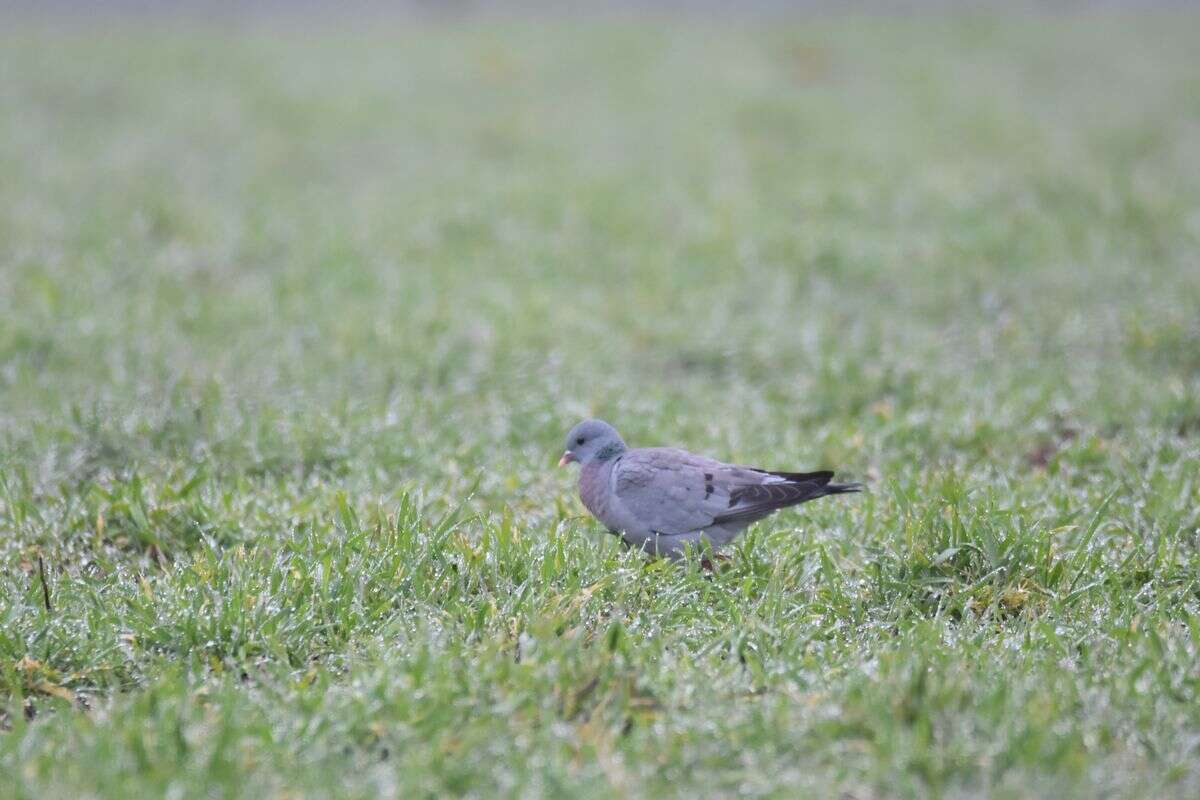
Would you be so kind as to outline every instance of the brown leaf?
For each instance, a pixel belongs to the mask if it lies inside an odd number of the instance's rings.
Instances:
[[[34,689],[42,693],[60,698],[69,702],[74,703],[76,699],[75,693],[68,688],[45,681],[41,681],[33,685]]]

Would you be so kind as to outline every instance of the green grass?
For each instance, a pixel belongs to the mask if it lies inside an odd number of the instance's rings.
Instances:
[[[52,28],[14,20],[0,27],[0,778],[0,797],[601,796],[1197,797],[1200,779],[1200,16],[1174,15],[583,22],[386,23],[350,29],[136,25]],[[553,469],[567,428],[589,413],[612,420],[633,445],[673,443],[732,460],[788,469],[834,467],[870,491],[785,512],[752,529],[717,576],[628,554],[582,512],[569,472]]]

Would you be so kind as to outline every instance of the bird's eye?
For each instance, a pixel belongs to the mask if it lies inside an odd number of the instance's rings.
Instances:
[[[585,437],[581,436],[576,439],[576,445],[580,445],[584,444],[585,440]]]

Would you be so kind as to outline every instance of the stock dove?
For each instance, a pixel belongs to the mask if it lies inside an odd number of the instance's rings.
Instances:
[[[569,433],[560,466],[573,462],[580,463],[579,492],[581,500],[593,516],[628,545],[652,555],[680,559],[688,544],[700,549],[705,542],[715,551],[730,542],[752,523],[781,509],[829,495],[862,491],[861,483],[831,483],[834,472],[787,473],[729,464],[673,448],[629,448],[611,424],[591,418],[576,425]]]

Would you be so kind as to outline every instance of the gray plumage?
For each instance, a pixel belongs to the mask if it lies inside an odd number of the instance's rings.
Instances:
[[[628,448],[615,429],[604,421],[592,419],[577,424],[570,433],[561,463],[580,462],[579,492],[581,499],[592,515],[631,546],[657,556],[680,557],[687,546],[707,542],[715,551],[732,540],[751,524],[779,510],[828,495],[861,491],[860,483],[832,484],[833,471],[802,473],[779,472],[725,463],[675,448]]]

